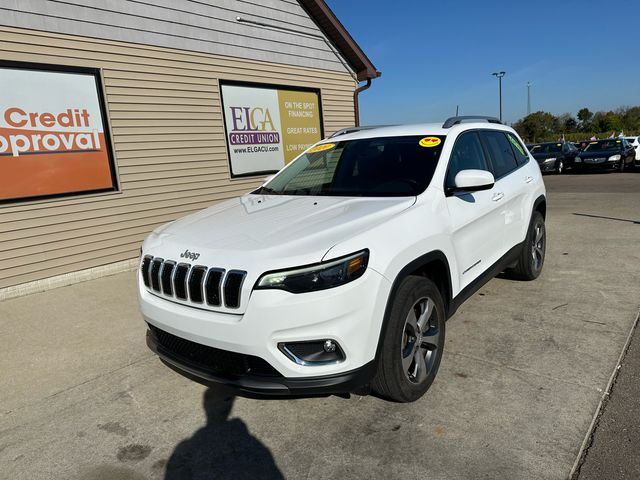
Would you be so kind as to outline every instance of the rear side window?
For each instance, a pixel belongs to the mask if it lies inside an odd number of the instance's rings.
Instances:
[[[470,169],[489,170],[479,137],[477,132],[468,132],[460,135],[456,141],[451,154],[444,188],[449,189],[455,187],[455,176],[462,170]]]
[[[483,131],[481,134],[490,157],[493,168],[494,177],[497,179],[516,169],[518,165],[511,143],[503,132],[499,131]]]
[[[525,148],[515,136],[511,133],[506,133],[507,137],[511,145],[516,158],[517,164],[522,165],[526,163],[529,159]]]

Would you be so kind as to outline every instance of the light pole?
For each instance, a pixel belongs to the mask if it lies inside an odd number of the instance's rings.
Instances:
[[[527,115],[530,115],[531,113],[531,104],[530,89],[532,84],[529,80],[527,83]]]
[[[499,71],[501,72],[495,72],[491,74],[497,78],[498,78],[499,84],[499,119],[502,123],[502,78],[507,73],[503,71]]]

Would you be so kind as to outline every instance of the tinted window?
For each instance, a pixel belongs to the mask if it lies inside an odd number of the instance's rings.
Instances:
[[[599,151],[612,150],[619,150],[621,146],[622,142],[621,140],[611,139],[602,140],[589,142],[589,144],[585,147],[584,151],[587,152]]]
[[[507,137],[512,146],[518,165],[525,164],[529,159],[525,149],[517,138],[511,133],[507,133]]]
[[[419,194],[425,190],[430,182],[438,162],[445,138],[444,136],[419,136],[384,137],[342,141],[336,139],[335,143],[324,143],[309,149],[283,170],[264,186],[252,193],[258,194],[352,196],[410,196]]]
[[[477,132],[468,132],[460,135],[457,140],[451,154],[445,185],[446,188],[453,188],[455,185],[455,176],[462,170],[468,169],[489,170],[489,169]]]
[[[561,151],[561,144],[557,143],[543,143],[545,144],[534,145],[530,150],[532,154],[551,153],[557,153]]]
[[[483,131],[482,136],[490,156],[491,161],[493,168],[494,177],[497,179],[517,168],[517,162],[513,150],[509,141],[504,133],[499,131]]]

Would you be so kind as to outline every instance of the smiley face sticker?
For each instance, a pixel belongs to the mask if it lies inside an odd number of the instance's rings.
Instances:
[[[305,152],[307,153],[315,153],[320,152],[331,149],[335,147],[335,144],[331,143],[327,143],[323,144],[320,144],[313,147],[312,147]]]
[[[437,137],[432,136],[428,136],[421,139],[420,138],[419,145],[422,147],[430,148],[438,146],[441,142],[441,139]]]

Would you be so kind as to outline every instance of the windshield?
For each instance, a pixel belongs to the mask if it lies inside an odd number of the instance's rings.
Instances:
[[[444,136],[421,136],[382,137],[320,144],[311,148],[278,174],[264,186],[252,193],[258,194],[350,196],[414,196],[424,191],[430,183],[443,147]]]
[[[534,155],[537,154],[549,153],[553,153],[560,152],[562,144],[558,143],[549,143],[545,144],[541,144],[535,145],[530,148],[530,153]]]
[[[596,151],[615,150],[619,150],[621,146],[622,142],[621,140],[611,139],[606,140],[592,141],[585,147],[584,151]]]

